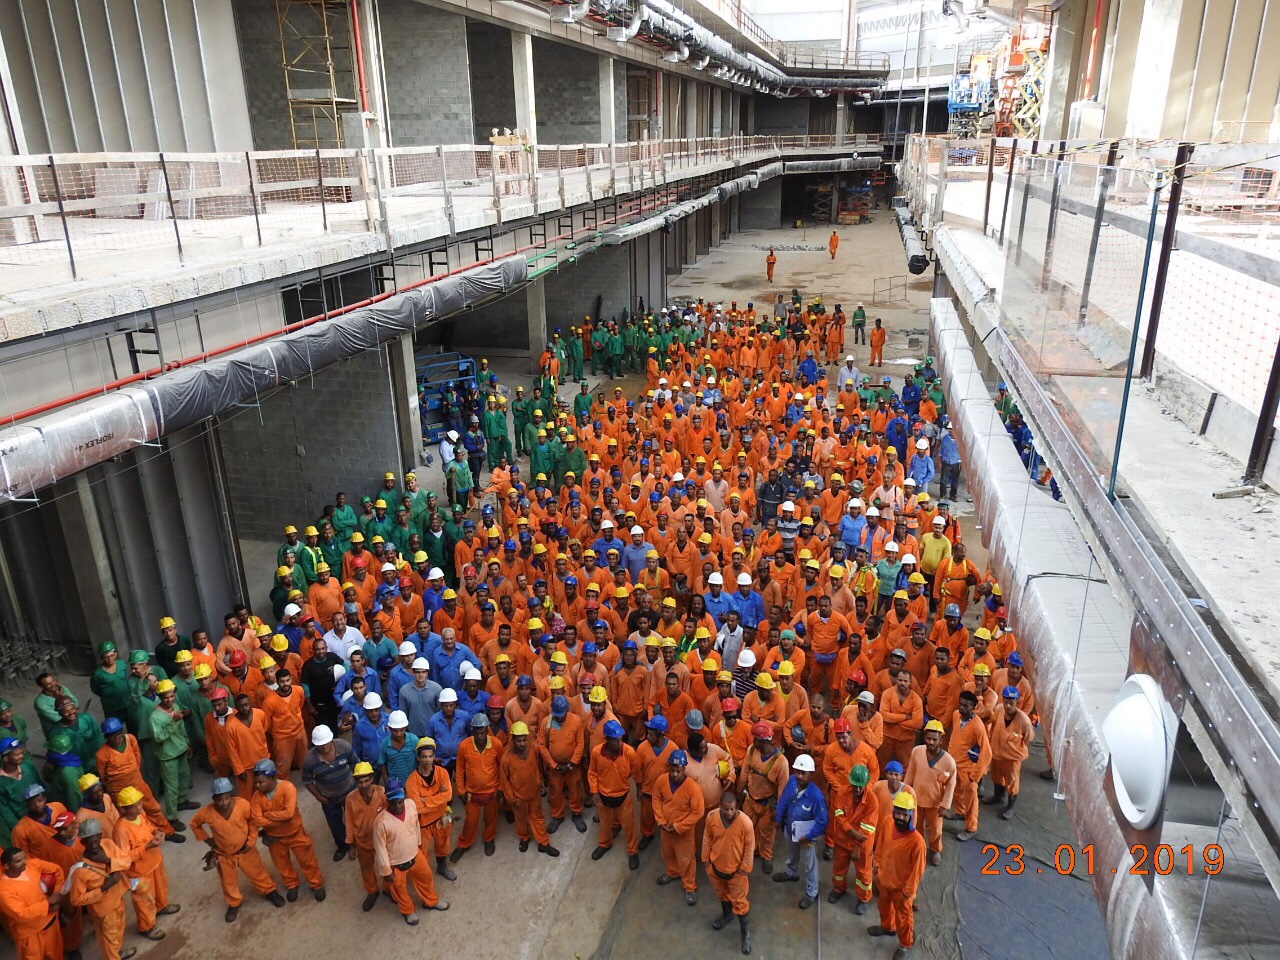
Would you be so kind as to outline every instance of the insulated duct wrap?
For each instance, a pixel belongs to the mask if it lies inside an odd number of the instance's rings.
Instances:
[[[964,462],[982,466],[966,473],[978,523],[989,546],[989,562],[1002,588],[1030,675],[1034,677],[1036,702],[1075,835],[1094,845],[1097,863],[1122,865],[1131,862],[1128,837],[1122,833],[1107,793],[1109,753],[1101,734],[1101,721],[1129,672],[1131,613],[1104,579],[1068,506],[1055,501],[1029,477],[996,410],[952,302],[934,298],[930,308],[933,351],[938,358],[955,434]],[[1099,870],[1092,878],[1093,890],[1106,922],[1113,958],[1186,957],[1190,951],[1177,932],[1182,926],[1169,915],[1169,901],[1148,892],[1143,878],[1124,871]],[[1041,747],[1032,746],[1033,760]]]
[[[894,210],[907,259],[908,271],[915,275],[923,273],[928,266],[929,262],[928,257],[915,231],[913,220],[910,210],[904,206],[896,206]]]
[[[411,332],[431,320],[443,318],[526,280],[527,259],[516,255],[460,273],[379,302],[236,351],[230,355],[195,364],[85,402],[62,412],[0,432],[0,503],[21,499],[66,477],[153,440],[226,412],[272,389]]]
[[[837,159],[787,162],[783,164],[784,174],[811,173],[845,172],[871,170],[878,170],[882,162],[880,156],[866,158],[856,157],[849,157]]]

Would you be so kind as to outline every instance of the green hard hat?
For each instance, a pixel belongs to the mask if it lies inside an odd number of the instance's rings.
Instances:
[[[859,764],[852,767],[848,776],[849,782],[852,786],[865,788],[869,783],[870,779],[870,774],[868,769],[865,765]]]

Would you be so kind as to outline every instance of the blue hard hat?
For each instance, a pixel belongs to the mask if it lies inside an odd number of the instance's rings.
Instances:
[[[1012,666],[1021,667],[1023,664],[1023,660],[1017,651],[1012,651],[1006,659],[1007,665]]]
[[[516,550],[516,542],[512,539],[505,540],[503,545],[504,549],[509,550]]]
[[[394,656],[386,655],[379,658],[377,662],[377,668],[380,672],[384,670],[388,671],[395,665],[396,659]]]
[[[592,641],[588,641],[582,644],[581,652],[583,655],[590,654],[594,654],[598,653],[598,646]]]
[[[669,725],[667,719],[661,715],[657,715],[644,722],[647,729],[665,733],[669,730]]]
[[[687,754],[682,750],[676,750],[668,757],[668,764],[682,767],[687,766],[688,761]]]
[[[264,758],[256,762],[253,768],[253,775],[277,776],[277,768],[275,764],[272,760]]]
[[[1013,699],[1020,699],[1020,690],[1015,686],[1009,685],[1004,687],[1001,693],[1002,698]]]
[[[24,802],[38,796],[44,795],[46,791],[45,787],[39,783],[33,783],[26,786],[22,793],[22,798]]]
[[[649,496],[649,501],[652,503],[657,503],[661,501],[661,496],[658,492],[654,491]]]
[[[385,798],[388,800],[404,800],[406,796],[405,791],[404,783],[397,779],[388,779],[385,786]]]
[[[606,621],[598,619],[591,624],[592,629],[601,628],[608,628],[608,624]],[[625,649],[625,643],[623,648]]]
[[[213,796],[223,795],[235,792],[236,788],[230,779],[225,777],[219,777],[214,779],[211,790]]]
[[[623,738],[625,730],[617,720],[610,720],[605,723],[603,731],[606,738],[613,739]]]
[[[948,603],[945,608],[944,615],[946,618],[953,617],[959,618],[961,614],[958,604],[954,603]]]
[[[622,643],[622,651],[631,650],[638,650],[638,644],[633,640],[628,639]]]
[[[115,717],[108,717],[101,725],[101,730],[104,736],[108,736],[125,730],[124,723]]]
[[[901,763],[895,760],[886,764],[884,768],[884,773],[903,773],[903,767]]]
[[[529,675],[525,674],[520,674],[517,679],[517,686],[533,686],[534,684],[533,678]]]
[[[555,716],[563,716],[567,714],[569,710],[569,702],[567,698],[561,695],[558,695],[552,698],[551,707],[551,713]]]
[[[0,740],[0,755],[7,753],[19,747],[23,746],[23,742],[17,738],[7,737]]]
[[[563,584],[566,586],[577,586],[578,582],[576,576],[571,575],[564,578]]]
[[[647,466],[651,464],[649,458],[642,458],[640,462],[642,466]]]

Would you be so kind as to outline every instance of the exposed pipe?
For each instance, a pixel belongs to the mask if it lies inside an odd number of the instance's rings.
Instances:
[[[625,28],[619,27],[610,27],[607,31],[608,39],[623,43],[630,41],[638,34],[647,16],[647,12],[642,6],[637,6],[632,15],[630,22]]]
[[[575,23],[585,18],[590,11],[591,0],[580,0],[580,2],[559,8],[552,13],[552,21],[560,23]]]
[[[705,55],[694,61],[691,65],[693,69],[701,71],[704,70],[710,61],[710,55]]]
[[[358,0],[350,0],[350,14],[355,52],[356,68],[361,114],[369,112],[365,67],[359,21],[360,17]],[[367,121],[362,117],[362,125],[367,125]]]

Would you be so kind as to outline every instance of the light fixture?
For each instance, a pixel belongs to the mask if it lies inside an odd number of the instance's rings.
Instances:
[[[1121,687],[1115,704],[1102,723],[1102,732],[1111,754],[1111,777],[1118,804],[1126,820],[1137,829],[1149,829],[1161,814],[1172,764],[1178,719],[1153,678],[1145,674],[1136,674],[1129,677]]]

